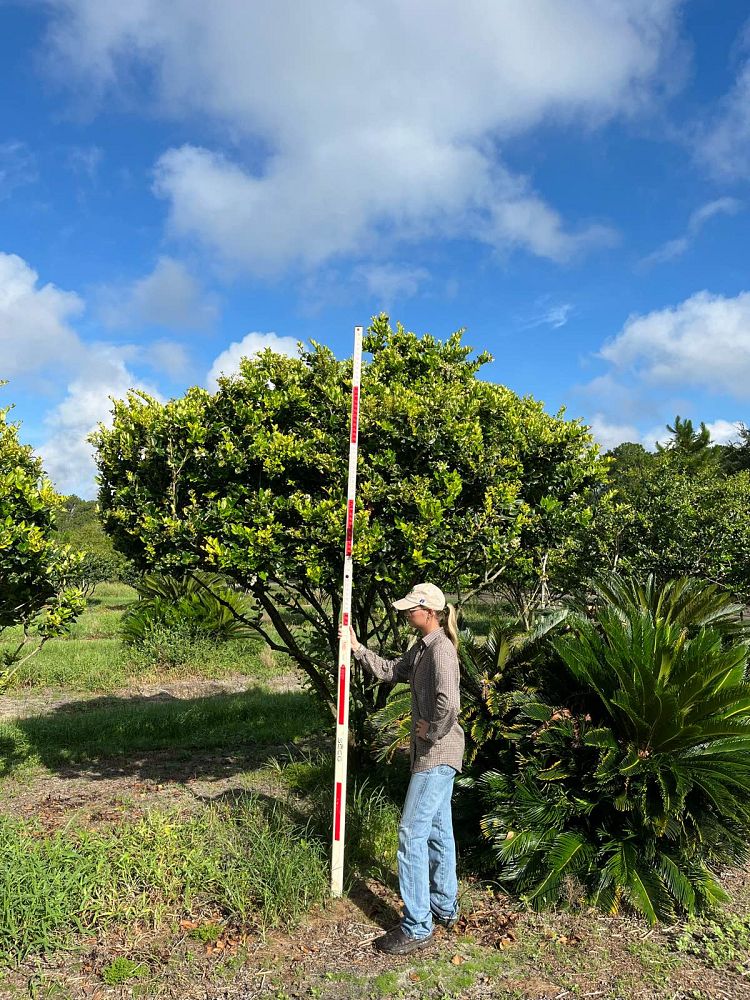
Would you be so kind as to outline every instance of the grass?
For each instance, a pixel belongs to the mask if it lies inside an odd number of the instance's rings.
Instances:
[[[389,773],[371,768],[368,775],[364,777],[352,771],[347,795],[346,830],[347,870],[349,883],[358,876],[374,877],[394,884],[397,870],[398,830],[400,815],[400,802],[403,796],[399,781],[388,781]],[[325,754],[314,754],[284,762],[274,762],[281,780],[290,790],[304,794],[310,816],[310,827],[324,844],[330,839],[331,808],[331,793],[334,772],[333,757]]]
[[[153,813],[141,821],[106,831],[69,830],[44,837],[34,827],[7,820],[0,822],[0,960],[7,964],[69,943],[76,933],[117,923],[144,921],[153,926],[200,906],[218,910],[225,919],[265,928],[293,926],[310,906],[325,899],[328,883],[325,851],[278,808],[265,809],[257,799],[247,798],[230,806],[205,806],[199,815],[184,819],[165,813]]]
[[[0,761],[6,774],[24,765],[40,763],[51,768],[95,760],[104,756],[139,753],[164,749],[181,750],[236,747],[241,745],[277,747],[320,731],[326,722],[316,702],[306,692],[272,692],[258,686],[237,694],[221,694],[203,698],[162,700],[134,697],[109,697],[63,707],[51,713],[0,723]]]
[[[124,956],[118,956],[107,966],[102,970],[102,979],[107,985],[114,986],[120,985],[130,980],[140,978],[146,970],[144,966]]]
[[[157,649],[141,653],[124,645],[119,638],[119,623],[125,609],[137,599],[136,591],[126,585],[103,583],[98,585],[85,610],[67,637],[48,641],[36,655],[27,660],[15,674],[8,690],[59,689],[74,692],[103,693],[140,683],[189,678],[219,679],[236,674],[252,677],[259,681],[267,681],[285,669],[292,670],[289,660],[267,649],[260,638],[233,640],[225,643],[201,642],[190,644],[165,643],[166,656]],[[20,627],[3,631],[0,652],[8,650],[22,637]]]

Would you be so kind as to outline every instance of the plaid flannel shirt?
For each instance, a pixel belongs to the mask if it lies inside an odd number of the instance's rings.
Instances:
[[[355,658],[366,666],[375,677],[387,683],[408,682],[411,689],[411,734],[410,757],[412,772],[422,771],[446,763],[461,772],[464,751],[464,732],[458,722],[460,707],[460,678],[457,651],[444,631],[441,627],[429,633],[414,645],[399,659],[389,661],[360,645],[354,653]],[[416,735],[417,720],[426,720],[428,724],[427,739],[422,739]]]

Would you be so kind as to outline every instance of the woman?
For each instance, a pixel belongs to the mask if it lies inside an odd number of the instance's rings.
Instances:
[[[407,615],[409,622],[422,636],[399,660],[386,660],[364,647],[351,629],[352,654],[380,680],[391,683],[408,682],[411,687],[411,777],[399,828],[398,870],[403,909],[402,923],[375,941],[376,948],[390,954],[407,954],[425,946],[432,937],[433,920],[448,928],[454,925],[458,916],[455,842],[452,829],[451,800],[455,775],[463,769],[464,733],[457,721],[460,707],[456,620],[455,610],[436,586],[425,583],[416,585],[407,596],[392,605]]]

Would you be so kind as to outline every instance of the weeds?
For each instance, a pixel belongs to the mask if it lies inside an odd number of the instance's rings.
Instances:
[[[212,921],[199,924],[199,925],[190,931],[190,937],[204,944],[214,944],[221,936],[224,929],[222,925]]]
[[[114,986],[122,984],[133,979],[140,978],[146,970],[144,966],[129,959],[121,955],[115,959],[107,966],[102,970],[102,979],[107,985]]]
[[[170,626],[160,623],[154,623],[145,629],[139,643],[128,650],[129,663],[135,673],[139,675],[154,669],[161,673],[166,672],[174,672],[189,664],[205,662],[215,657],[217,643],[209,637],[198,637],[184,624],[180,623]]]
[[[728,967],[742,975],[750,975],[750,915],[743,916],[728,914],[711,919],[692,919],[687,921],[675,942],[675,947],[678,951],[697,956],[705,963],[715,968]]]
[[[381,878],[395,874],[400,811],[385,786],[374,783],[369,777],[361,778],[355,775],[351,780],[347,796],[346,831],[348,868],[350,873]],[[333,779],[333,762],[329,755],[312,753],[301,758],[272,762],[282,781],[292,790],[302,793],[308,799],[311,828],[322,841],[327,843],[330,837],[331,811],[331,791]]]
[[[249,798],[231,807],[206,807],[200,815],[186,819],[155,812],[139,822],[106,832],[74,830],[43,837],[35,827],[7,821],[0,822],[0,961],[7,964],[66,943],[77,932],[113,923],[143,921],[155,925],[194,906],[214,908],[227,920],[264,931],[270,927],[294,925],[311,906],[325,899],[328,884],[325,851],[277,806],[266,810],[257,799]]]

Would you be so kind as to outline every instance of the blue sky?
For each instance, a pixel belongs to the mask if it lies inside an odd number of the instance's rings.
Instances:
[[[750,26],[748,4],[733,0],[532,0],[502,4],[489,0],[317,0],[313,6],[285,0],[223,0],[59,0],[0,2],[0,376],[11,383],[0,391],[60,490],[92,497],[95,489],[87,434],[131,385],[167,398],[233,370],[239,357],[269,344],[291,353],[297,340],[317,339],[343,357],[350,353],[352,328],[383,309],[410,329],[443,337],[466,326],[466,343],[495,355],[485,376],[585,420],[605,447],[633,439],[651,445],[676,413],[709,423],[716,441],[731,439],[737,421],[750,422]]]

